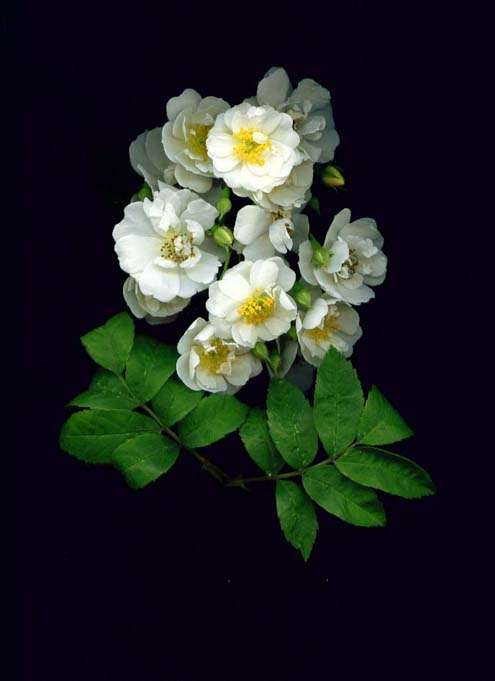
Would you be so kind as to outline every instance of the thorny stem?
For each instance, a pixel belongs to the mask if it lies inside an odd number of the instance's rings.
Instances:
[[[232,477],[206,457],[193,448],[185,446],[175,432],[167,426],[162,424],[156,414],[146,405],[141,405],[144,410],[161,426],[163,432],[174,440],[183,449],[187,451],[191,454],[201,463],[203,468],[211,475],[227,487],[240,487],[246,489],[246,484],[251,483],[282,480],[300,476],[308,470],[332,463],[339,457],[337,456],[331,456],[315,464],[296,470],[285,473],[269,475],[248,477],[239,476],[237,477]]]
[[[240,486],[246,483],[269,481],[274,481],[296,477],[300,476],[308,470],[332,463],[339,457],[336,456],[331,456],[317,463],[307,467],[285,473],[279,474],[261,476],[232,478],[227,482],[227,486]]]
[[[184,445],[178,435],[169,426],[165,425],[151,408],[146,404],[141,404],[140,408],[148,414],[160,427],[162,432],[172,439],[183,449],[188,452],[202,464],[202,468],[224,485],[228,487],[240,487],[246,489],[246,484],[251,483],[282,480],[300,476],[308,470],[333,463],[339,456],[330,456],[319,462],[303,468],[285,473],[269,475],[246,477],[240,476],[236,477],[232,477],[206,457],[195,449]],[[122,375],[121,380],[132,395]]]
[[[230,476],[212,462],[206,457],[201,454],[196,450],[185,446],[182,442],[177,434],[168,426],[162,423],[161,419],[157,415],[148,405],[143,403],[139,405],[141,409],[147,413],[160,427],[163,433],[164,433],[178,444],[183,449],[187,451],[199,461],[201,462],[203,468],[208,471],[211,475],[224,484],[230,481]],[[119,378],[130,394],[136,401],[139,401],[129,388],[124,378],[120,374]]]

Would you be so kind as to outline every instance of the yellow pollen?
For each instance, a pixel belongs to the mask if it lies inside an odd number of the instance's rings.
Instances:
[[[228,359],[230,351],[229,346],[220,339],[215,339],[210,342],[210,347],[206,348],[202,346],[198,347],[198,352],[200,359],[200,366],[205,369],[208,373],[213,374],[219,373],[221,367]]]
[[[316,327],[307,331],[308,335],[313,339],[315,343],[319,344],[328,340],[329,336],[338,331],[340,327],[337,321],[337,317],[330,314],[325,317],[325,319],[322,328]]]
[[[238,133],[233,133],[233,139],[238,140],[233,151],[234,156],[244,162],[262,166],[266,163],[262,154],[271,147],[271,142],[267,140],[263,142],[258,142],[254,139],[254,135],[261,132],[256,128],[241,128]]]
[[[255,293],[246,300],[237,310],[245,322],[249,324],[260,324],[273,316],[275,301],[268,293],[260,293],[259,291],[255,291]]]
[[[161,255],[164,259],[171,260],[177,263],[183,262],[191,257],[192,249],[192,235],[185,233],[180,233],[170,230],[160,248]]]
[[[207,152],[206,141],[207,136],[212,126],[203,124],[191,124],[188,129],[187,136],[187,145],[189,150],[193,155],[198,156],[205,160],[208,158]]]

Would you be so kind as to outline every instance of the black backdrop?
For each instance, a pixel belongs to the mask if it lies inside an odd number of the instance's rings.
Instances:
[[[268,677],[272,674],[331,678],[344,665],[346,678],[356,678],[363,662],[371,679],[392,672],[400,679],[417,670],[442,673],[462,652],[453,644],[458,628],[467,525],[454,503],[455,456],[461,457],[460,410],[452,382],[463,374],[458,348],[467,318],[462,311],[452,330],[446,263],[456,255],[455,238],[463,229],[447,206],[460,189],[453,180],[452,145],[462,144],[461,93],[470,76],[466,63],[456,58],[459,34],[469,37],[469,28],[449,10],[402,3],[333,2],[274,5],[186,2],[80,5],[27,2],[17,16],[18,87],[23,107],[23,204],[25,280],[22,347],[26,377],[36,388],[37,397],[19,401],[18,498],[19,669],[22,681],[72,679],[107,681]],[[294,82],[309,76],[330,88],[341,144],[335,157],[350,181],[346,193],[320,192],[326,216],[348,205],[356,216],[375,216],[383,233],[389,261],[388,279],[362,313],[364,335],[352,358],[366,388],[375,381],[416,430],[415,438],[399,448],[429,469],[440,490],[436,497],[409,502],[387,497],[388,528],[362,531],[321,513],[319,537],[308,565],[283,539],[274,510],[273,489],[267,484],[248,493],[223,489],[184,455],[165,478],[141,492],[132,492],[113,469],[85,466],[58,451],[57,439],[68,399],[87,386],[93,368],[77,338],[125,307],[120,291],[124,277],[114,256],[111,230],[140,181],[128,164],[128,145],[140,131],[163,123],[167,99],[189,86],[235,103],[252,94],[266,68],[283,64]],[[234,437],[213,455],[234,473],[246,465]],[[164,339],[177,337],[185,322],[156,331]],[[330,221],[328,216],[314,227],[321,230]]]

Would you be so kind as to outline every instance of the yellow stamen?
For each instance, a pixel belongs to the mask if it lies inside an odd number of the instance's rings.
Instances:
[[[229,346],[220,339],[215,339],[210,342],[210,346],[206,348],[202,346],[198,347],[198,352],[200,359],[200,366],[205,369],[209,374],[218,374],[222,365],[228,361],[230,350]]]
[[[181,263],[191,257],[192,249],[192,243],[193,237],[188,233],[181,233],[171,230],[169,230],[165,239],[160,247],[160,251],[163,258],[177,263]]]
[[[207,136],[212,126],[203,124],[191,124],[188,129],[187,136],[187,145],[192,154],[200,157],[205,160],[208,158],[207,152],[206,141]]]
[[[275,304],[275,300],[266,292],[260,293],[259,291],[255,291],[237,310],[245,322],[249,324],[261,324],[269,318],[273,316]]]
[[[233,151],[234,156],[244,162],[262,166],[266,163],[263,157],[264,152],[271,147],[271,143],[268,139],[263,142],[258,142],[254,139],[254,135],[261,132],[255,128],[241,128],[238,133],[234,133],[233,136],[237,143]]]
[[[307,331],[307,334],[313,339],[315,343],[320,344],[328,340],[329,337],[340,329],[340,327],[337,321],[337,316],[331,315],[333,314],[328,314],[325,318],[323,325],[323,327],[316,327]]]

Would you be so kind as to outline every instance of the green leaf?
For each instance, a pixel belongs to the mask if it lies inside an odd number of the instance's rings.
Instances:
[[[294,482],[281,480],[276,482],[276,507],[282,530],[287,541],[293,546],[300,551],[305,561],[307,561],[311,553],[318,530],[318,523],[315,509],[312,502],[302,488]]]
[[[153,409],[160,419],[165,425],[172,426],[186,416],[197,404],[203,396],[203,391],[194,391],[189,388],[181,381],[171,377],[152,400],[152,405]]]
[[[126,380],[130,390],[143,404],[153,398],[175,370],[178,355],[175,348],[163,344],[148,336],[138,335],[135,340],[133,349],[126,366]]]
[[[82,392],[69,402],[68,406],[73,406],[90,408],[95,409],[132,409],[138,405],[138,401],[133,398],[123,380],[118,376],[111,372],[101,368],[97,372],[93,378],[89,387],[86,391]]]
[[[239,428],[245,419],[248,407],[233,396],[215,394],[202,399],[198,404],[179,424],[179,436],[186,447],[199,447],[206,446],[220,439]]]
[[[134,339],[134,323],[128,312],[122,312],[109,319],[106,323],[81,337],[81,340],[85,348],[88,353],[96,363],[116,374],[120,374],[123,370],[131,352]]]
[[[155,421],[148,417],[135,412],[123,410],[89,410],[75,413],[67,420],[62,429],[60,437],[60,446],[62,450],[88,463],[111,463],[112,452],[125,441],[141,433],[159,431],[160,427]]]
[[[179,453],[179,447],[174,441],[157,433],[146,433],[124,442],[115,449],[112,455],[112,460],[114,464],[122,473],[131,487],[139,489],[154,481],[171,468],[176,461]]]
[[[383,506],[374,492],[370,489],[357,484],[342,475],[334,466],[330,464],[310,469],[303,474],[302,479],[304,488],[313,501],[330,513],[352,524],[360,526],[384,526],[386,522]]]
[[[335,464],[340,471],[346,476],[357,483],[406,498],[417,498],[434,494],[435,487],[428,473],[415,462],[391,452],[373,447],[355,447],[338,459]]]
[[[246,450],[252,459],[267,475],[277,474],[284,465],[284,461],[276,449],[269,432],[265,410],[256,407],[250,410],[246,419],[240,429],[239,434]]]
[[[296,470],[308,466],[313,461],[318,449],[318,438],[313,418],[311,407],[301,390],[286,380],[272,380],[269,387],[267,402],[267,409],[268,423],[271,435],[276,446],[286,462]]]
[[[340,454],[355,438],[363,406],[363,396],[361,386],[356,372],[349,361],[344,358],[333,346],[325,356],[317,372],[314,402],[314,415],[315,425],[326,452],[330,455]]]
[[[383,395],[376,386],[373,386],[369,392],[365,406],[361,416],[358,431],[358,439],[362,444],[379,445],[394,443],[412,436],[413,432],[399,414]]]

